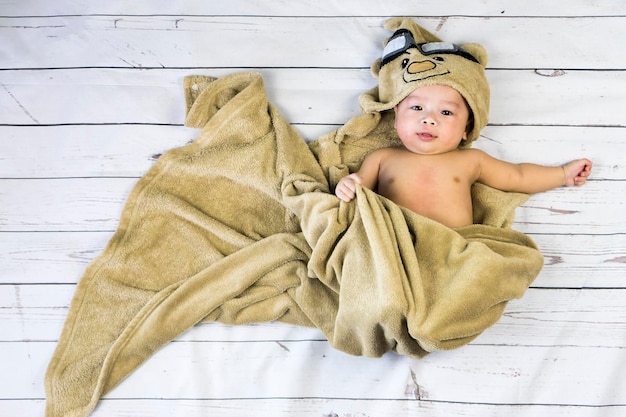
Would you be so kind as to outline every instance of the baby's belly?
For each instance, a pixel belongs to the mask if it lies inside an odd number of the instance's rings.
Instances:
[[[471,197],[469,193],[454,197],[442,195],[427,195],[430,193],[413,193],[409,195],[391,195],[380,194],[393,201],[397,204],[410,210],[418,214],[441,223],[448,227],[455,228],[473,224],[473,215]]]

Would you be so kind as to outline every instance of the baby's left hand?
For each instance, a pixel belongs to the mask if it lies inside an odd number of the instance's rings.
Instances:
[[[586,183],[587,178],[591,174],[592,166],[592,162],[585,158],[581,159],[575,160],[563,165],[563,169],[565,173],[565,186],[581,186]]]

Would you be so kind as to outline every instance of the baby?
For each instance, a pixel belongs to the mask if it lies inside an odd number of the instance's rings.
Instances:
[[[371,152],[364,160],[358,171],[342,178],[336,187],[335,194],[343,201],[351,201],[355,196],[355,183],[376,191],[401,206],[453,228],[472,224],[473,215],[470,187],[476,181],[501,190],[528,193],[538,193],[562,186],[583,186],[591,172],[592,164],[588,159],[574,160],[562,166],[553,167],[526,163],[514,164],[495,159],[479,149],[467,149],[458,146],[468,139],[468,133],[473,127],[473,115],[464,98],[458,91],[448,85],[432,84],[417,88],[395,106],[395,128],[403,146],[395,148],[384,148]]]

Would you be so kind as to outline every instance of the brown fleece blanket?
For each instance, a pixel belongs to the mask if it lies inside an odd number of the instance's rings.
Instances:
[[[87,416],[101,398],[157,350],[201,320],[238,324],[277,320],[321,329],[333,347],[354,355],[379,356],[390,350],[417,358],[435,350],[456,348],[469,342],[499,319],[508,300],[522,296],[542,267],[543,259],[531,239],[510,228],[515,208],[528,196],[501,192],[479,185],[473,186],[475,224],[455,231],[400,207],[369,190],[359,189],[355,202],[343,203],[331,193],[339,177],[356,167],[370,150],[396,143],[392,112],[365,113],[308,145],[268,102],[260,74],[240,73],[218,79],[207,77],[189,77],[184,81],[188,107],[187,125],[202,128],[198,138],[188,146],[166,152],[137,184],[128,198],[117,230],[101,255],[89,266],[77,287],[64,328],[46,376],[46,417]]]

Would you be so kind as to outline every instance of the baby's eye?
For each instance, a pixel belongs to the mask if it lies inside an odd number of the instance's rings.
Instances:
[[[444,110],[440,113],[443,115],[447,116],[451,116],[452,114],[452,112],[448,110]]]
[[[412,111],[413,110],[420,111],[422,110],[422,107],[418,105],[415,105],[411,106]]]

